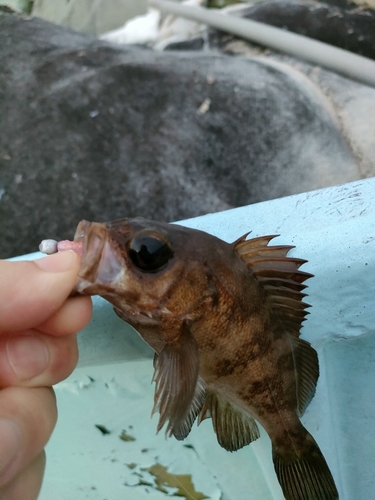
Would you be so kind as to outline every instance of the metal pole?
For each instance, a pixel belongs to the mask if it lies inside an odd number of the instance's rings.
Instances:
[[[213,9],[208,9],[201,7],[192,7],[166,0],[149,0],[150,5],[160,10],[171,13],[206,24],[217,29],[225,31],[246,39],[297,57],[339,73],[356,81],[375,87],[375,61],[370,59],[316,40],[255,21],[223,14]]]

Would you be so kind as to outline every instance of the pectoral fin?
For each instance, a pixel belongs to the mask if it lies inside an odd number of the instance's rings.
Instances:
[[[199,423],[206,418],[211,416],[213,425],[219,443],[225,450],[233,452],[249,444],[259,438],[259,430],[255,421],[250,415],[245,414],[236,408],[231,404],[218,395],[208,392],[206,395],[206,399],[200,415]]]
[[[185,322],[181,328],[180,335],[172,342],[167,343],[159,355],[155,355],[154,362],[154,375],[153,380],[156,384],[153,409],[152,414],[158,411],[160,415],[157,430],[158,432],[167,421],[166,436],[174,435],[179,439],[183,439],[189,433],[191,426],[200,410],[204,397],[204,381],[198,383],[199,363],[198,344]]]
[[[201,377],[198,377],[198,381],[196,387],[192,403],[188,412],[181,424],[177,426],[173,426],[172,432],[176,439],[181,440],[185,439],[190,432],[191,428],[193,424],[200,412],[205,398],[205,393],[206,385],[204,381]]]

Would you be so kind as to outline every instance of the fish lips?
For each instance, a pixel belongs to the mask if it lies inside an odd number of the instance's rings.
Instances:
[[[123,259],[114,246],[109,236],[106,224],[83,220],[78,224],[73,241],[82,243],[82,260],[75,289],[78,293],[88,295],[98,295],[113,290],[114,284],[120,280],[125,268]]]

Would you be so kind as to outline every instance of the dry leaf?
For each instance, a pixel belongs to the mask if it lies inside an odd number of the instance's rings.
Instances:
[[[169,493],[164,487],[174,487],[178,489],[178,491],[172,495],[185,498],[187,500],[203,500],[209,498],[202,493],[196,491],[193,484],[191,475],[180,475],[169,473],[167,468],[158,463],[147,469],[156,479],[156,489],[165,493]]]

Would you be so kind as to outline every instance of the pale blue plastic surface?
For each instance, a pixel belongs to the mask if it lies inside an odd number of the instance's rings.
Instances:
[[[302,269],[315,275],[308,283],[308,302],[313,306],[301,334],[318,350],[321,374],[315,396],[302,421],[319,443],[335,478],[342,500],[372,500],[375,496],[375,178],[336,187],[311,192],[184,221],[184,225],[206,230],[230,242],[252,229],[252,235],[281,234],[276,243],[296,245],[292,254],[310,261]],[[56,430],[47,448],[48,462],[45,481],[40,500],[70,500],[87,498],[96,500],[165,499],[169,495],[156,490],[153,476],[143,469],[159,462],[177,474],[191,474],[196,488],[209,498],[227,500],[282,500],[282,494],[273,470],[269,440],[264,432],[258,441],[235,453],[227,453],[217,445],[210,421],[194,427],[186,442],[166,441],[162,434],[155,436],[157,417],[150,419],[153,400],[152,371],[152,353],[133,330],[115,316],[110,305],[96,298],[93,321],[80,335],[80,365],[68,380],[56,386],[60,415]],[[135,441],[127,442],[118,439],[122,428],[135,437]],[[94,424],[105,425],[112,433],[103,436]],[[133,486],[141,480],[150,482],[151,486]],[[125,464],[136,464],[132,470]]]

